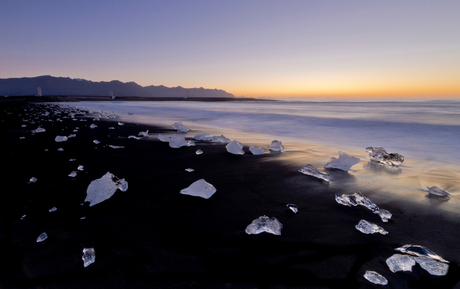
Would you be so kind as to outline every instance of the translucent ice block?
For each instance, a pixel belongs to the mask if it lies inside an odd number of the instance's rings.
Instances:
[[[283,226],[275,217],[270,218],[267,216],[262,216],[257,219],[253,220],[251,224],[250,224],[246,227],[245,232],[248,234],[258,234],[264,232],[270,233],[276,235],[281,235],[281,231]]]
[[[449,197],[450,194],[447,192],[443,190],[436,186],[428,187],[427,185],[427,187],[429,194],[442,197]]]
[[[388,280],[380,274],[374,271],[371,271],[367,270],[364,275],[364,278],[372,283],[379,285],[386,285],[388,284]]]
[[[414,260],[425,270],[432,275],[439,276],[446,276],[449,268],[449,265],[445,263],[434,260],[428,257],[414,257]]]
[[[271,144],[269,149],[272,151],[284,151],[284,146],[283,146],[281,141],[275,140],[273,140]]]
[[[448,263],[450,262],[444,259],[440,256],[436,254],[429,249],[423,246],[407,244],[394,250],[411,255],[418,257],[427,257],[444,263]]]
[[[37,244],[39,242],[42,242],[48,238],[47,234],[45,233],[47,232],[43,232],[43,233],[39,235],[39,236],[36,240]]]
[[[187,132],[191,130],[180,122],[177,122],[173,124],[172,127],[178,131],[176,132]]]
[[[202,179],[199,180],[193,183],[188,187],[184,189],[183,189],[179,192],[182,194],[200,197],[207,199],[208,199],[216,192],[216,188],[211,184]]]
[[[381,227],[373,223],[369,222],[365,220],[360,220],[360,222],[354,227],[358,230],[365,234],[370,234],[379,233],[383,235],[387,235],[389,233],[386,231]]]
[[[170,140],[169,142],[169,146],[172,148],[179,148],[187,145],[187,142],[184,137],[178,134],[173,134],[175,135],[172,135]]]
[[[330,161],[324,165],[324,168],[333,169],[337,169],[341,170],[346,171],[350,170],[351,167],[359,163],[360,159],[356,157],[350,156],[347,154],[343,152],[339,152],[339,158],[332,157]]]
[[[327,174],[319,172],[313,165],[309,164],[307,164],[298,171],[302,173],[311,176],[321,179],[327,182],[331,181],[330,180],[330,176]]]
[[[386,263],[391,271],[394,273],[400,271],[412,271],[412,268],[416,263],[412,257],[410,256],[399,254],[394,254],[386,260]]]
[[[244,153],[243,149],[243,145],[239,142],[235,140],[232,141],[226,145],[226,148],[228,152],[236,155],[243,155]]]
[[[84,267],[86,267],[90,265],[95,262],[95,252],[94,248],[84,248],[83,250],[83,254],[82,259],[84,263]]]
[[[249,145],[249,149],[252,154],[255,155],[260,155],[264,154],[264,149],[261,147],[256,147],[252,145]]]
[[[128,183],[123,179],[119,179],[115,176],[108,171],[104,176],[91,182],[87,189],[87,195],[84,202],[90,202],[90,206],[97,204],[111,197],[116,191],[118,188],[122,191],[126,191],[128,187]]]
[[[401,155],[397,153],[387,153],[385,149],[382,147],[367,147],[366,150],[369,154],[369,158],[373,161],[375,161],[383,164],[387,164],[393,166],[399,166],[404,160],[404,156]]]
[[[68,137],[66,136],[59,136],[59,135],[55,137],[55,141],[58,142],[63,142],[68,140]]]

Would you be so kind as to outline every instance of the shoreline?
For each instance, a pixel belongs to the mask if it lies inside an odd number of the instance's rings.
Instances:
[[[232,288],[343,287],[375,288],[361,276],[369,269],[383,274],[394,288],[425,288],[434,287],[453,288],[460,283],[460,251],[456,245],[460,235],[456,215],[438,210],[426,210],[427,205],[415,204],[373,193],[371,188],[363,193],[383,209],[390,210],[394,217],[387,223],[381,223],[378,216],[363,208],[345,207],[335,203],[334,194],[351,193],[364,185],[357,180],[359,172],[367,176],[385,174],[389,180],[392,174],[362,167],[350,173],[333,171],[334,182],[328,185],[324,182],[298,173],[298,163],[323,158],[320,148],[300,152],[296,150],[252,156],[244,145],[245,155],[237,156],[227,153],[224,145],[197,141],[196,146],[173,149],[155,138],[156,133],[173,134],[173,129],[126,122],[118,126],[119,119],[93,121],[80,116],[74,122],[67,112],[38,118],[35,124],[23,128],[21,119],[29,118],[21,105],[1,104],[3,120],[0,125],[3,135],[7,135],[7,182],[2,184],[2,220],[4,231],[1,248],[6,252],[0,271],[6,288],[41,286],[45,288],[112,288],[120,285],[139,288],[169,288],[180,287],[205,288],[228,287]],[[394,248],[408,243],[424,245],[451,262],[448,275],[441,277],[431,276],[417,265],[412,272],[391,273],[384,260],[395,253]],[[82,204],[88,184],[108,171],[127,180],[130,186],[126,192],[117,191],[113,197],[93,207]],[[262,215],[276,217],[284,226],[280,237],[268,234],[248,235],[243,231],[251,221]],[[202,177],[217,188],[216,194],[208,200],[178,194],[180,190]],[[386,236],[361,234],[354,227],[362,218],[382,226],[391,233]],[[82,265],[81,252],[83,247],[95,247],[97,262],[84,269]],[[54,142],[55,135],[71,135],[75,127],[79,127],[75,137],[61,143]],[[146,140],[135,140],[127,137],[149,129],[150,137]],[[84,165],[85,170],[73,178],[67,176],[78,165]],[[293,214],[286,206],[287,202],[298,204],[299,214]],[[42,243],[36,243],[35,239],[45,230],[50,237]],[[29,134],[38,124],[42,124],[46,132]],[[26,184],[33,174],[39,179],[36,183]],[[110,144],[125,147],[116,150],[106,146]],[[195,155],[196,148],[205,151],[202,155]],[[184,172],[188,166],[196,170],[192,173]],[[370,179],[372,186],[380,185],[374,179]],[[93,122],[99,127],[92,129],[88,127]],[[57,212],[47,211],[56,206]],[[8,108],[12,114],[3,114]],[[92,143],[98,138],[100,145]]]

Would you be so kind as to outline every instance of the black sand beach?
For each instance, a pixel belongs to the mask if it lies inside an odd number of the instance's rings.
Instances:
[[[258,156],[251,155],[245,143],[246,155],[238,156],[227,153],[224,145],[197,141],[196,146],[174,149],[156,139],[157,133],[172,133],[174,129],[127,123],[120,126],[115,118],[96,120],[77,114],[74,121],[66,111],[56,115],[57,105],[48,106],[23,102],[2,102],[0,106],[0,131],[2,138],[2,176],[0,202],[0,247],[2,254],[0,265],[1,288],[378,288],[362,277],[367,270],[377,271],[389,280],[388,288],[460,288],[460,231],[459,216],[443,211],[425,210],[422,206],[394,201],[381,206],[394,214],[389,223],[383,223],[377,215],[362,207],[346,207],[335,203],[334,194],[342,194],[323,181],[298,173],[299,167],[280,159],[280,153],[273,152]],[[450,261],[448,275],[440,277],[431,275],[416,264],[410,272],[391,273],[384,261],[395,253],[394,249],[406,244],[423,245]],[[130,183],[127,192],[117,191],[111,198],[92,207],[85,203],[86,189],[91,181],[100,178],[108,171]],[[284,225],[280,236],[269,234],[249,235],[245,233],[246,226],[261,215],[277,218]],[[218,190],[209,200],[178,194],[181,190],[202,177]],[[355,226],[363,218],[389,230],[389,235],[366,235],[356,230]],[[96,254],[96,262],[84,268],[81,257],[83,248],[94,247]],[[348,172],[330,171],[337,181],[353,178]],[[150,138],[138,140],[127,137],[148,130]],[[54,142],[57,135],[66,135],[77,134],[64,142]],[[289,203],[297,204],[299,211],[296,215],[285,206]],[[38,244],[36,238],[45,231],[49,238]],[[67,176],[79,166],[85,166],[74,178]],[[45,128],[46,132],[31,134],[38,126]],[[36,183],[28,183],[32,176],[37,178]],[[106,145],[125,146],[119,150]],[[196,149],[200,149],[205,153],[196,156]],[[195,172],[187,173],[185,168],[193,168]],[[46,111],[52,112],[49,116],[40,116]],[[93,130],[89,126],[93,123],[97,125]]]

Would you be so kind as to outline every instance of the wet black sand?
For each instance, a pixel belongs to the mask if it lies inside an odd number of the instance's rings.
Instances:
[[[42,116],[32,124],[22,121],[43,113],[46,106],[15,102],[0,103],[0,125],[2,140],[2,175],[0,203],[0,240],[1,244],[0,275],[2,288],[378,288],[362,277],[366,270],[374,270],[385,276],[389,282],[388,288],[455,288],[460,286],[460,218],[446,212],[425,212],[423,207],[406,203],[389,203],[383,207],[394,214],[389,223],[382,223],[379,217],[362,207],[351,208],[338,205],[334,199],[335,191],[322,181],[300,174],[297,166],[281,161],[278,153],[267,153],[261,156],[252,156],[248,151],[243,157],[226,153],[224,145],[200,142],[196,146],[173,149],[155,138],[157,133],[172,133],[172,129],[127,123],[121,126],[115,120],[84,121],[63,118],[67,114]],[[385,263],[386,259],[395,253],[394,249],[405,244],[424,245],[451,262],[448,275],[441,277],[431,276],[416,264],[411,272],[391,273]],[[117,191],[112,198],[92,207],[83,203],[89,183],[108,172],[128,181],[129,189],[125,192]],[[261,215],[276,217],[284,226],[280,237],[269,234],[247,235],[244,231],[246,226]],[[214,185],[218,191],[208,200],[179,194],[180,190],[201,178]],[[376,223],[390,232],[387,236],[362,234],[354,228],[361,218]],[[82,248],[95,247],[96,262],[84,269],[82,259]],[[56,136],[73,134],[74,127],[79,127],[76,137],[60,143],[53,141]],[[152,137],[146,140],[127,139],[129,135],[135,135],[148,129]],[[337,181],[353,178],[347,172],[331,171]],[[67,175],[82,164],[85,168],[74,179]],[[287,203],[296,203],[300,212],[295,214],[286,208]],[[41,244],[34,240],[44,231],[50,236]],[[30,134],[39,125],[45,128],[47,132]],[[124,149],[111,149],[109,145],[124,145]],[[39,181],[28,184],[30,177],[36,177]],[[195,155],[196,148],[203,150],[205,154]],[[93,129],[88,127],[93,122],[99,127]],[[93,143],[94,138],[102,142],[97,145]],[[196,169],[191,174],[185,168]],[[57,211],[49,212],[55,206]]]

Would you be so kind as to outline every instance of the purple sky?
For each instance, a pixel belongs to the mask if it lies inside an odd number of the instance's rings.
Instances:
[[[157,85],[193,87],[220,88],[239,96],[294,96],[327,95],[366,96],[403,95],[460,96],[460,1],[422,1],[418,0],[398,1],[62,1],[17,1],[3,1],[0,5],[0,78],[48,75],[87,79],[95,81],[134,81],[141,85]]]

